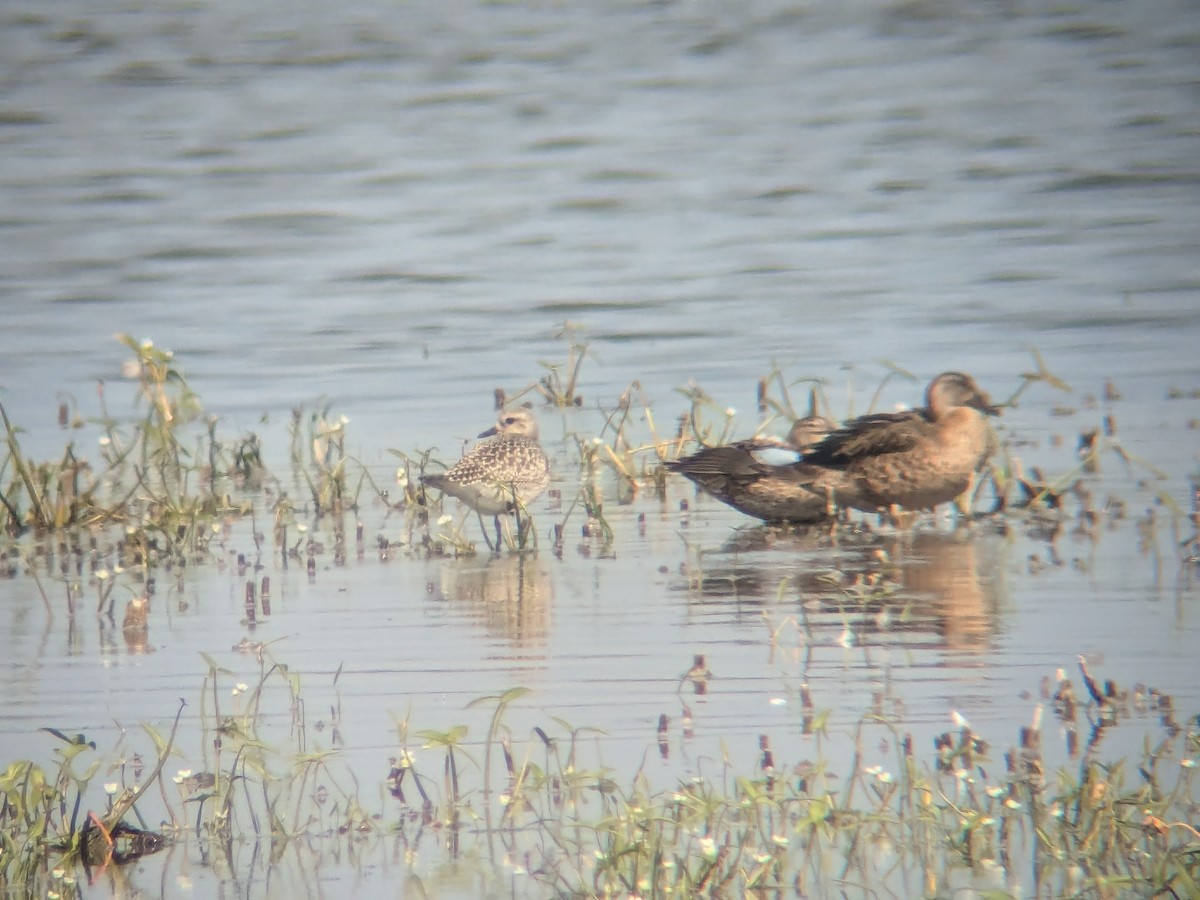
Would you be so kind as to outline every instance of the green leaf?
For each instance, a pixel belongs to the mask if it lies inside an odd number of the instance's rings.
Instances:
[[[75,746],[96,748],[95,742],[88,741],[83,733],[78,733],[73,736],[69,736],[57,729],[50,727],[42,727],[40,730],[51,734],[70,745]]]
[[[203,651],[200,651],[200,654],[208,666],[210,674],[223,674],[230,675],[234,674],[231,670],[223,667],[211,656]]]

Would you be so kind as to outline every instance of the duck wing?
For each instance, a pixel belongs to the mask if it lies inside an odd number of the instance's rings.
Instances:
[[[863,416],[853,420],[831,434],[804,454],[804,463],[818,466],[844,467],[862,458],[910,451],[921,442],[932,422],[925,410],[918,409],[892,413],[880,413]]]

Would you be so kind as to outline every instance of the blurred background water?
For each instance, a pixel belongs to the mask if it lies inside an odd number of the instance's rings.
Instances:
[[[923,383],[942,369],[966,369],[1001,398],[1014,390],[1035,346],[1076,394],[1032,389],[1002,425],[1025,462],[1059,473],[1074,464],[1075,435],[1113,413],[1124,448],[1155,467],[1107,465],[1095,490],[1121,496],[1135,519],[1164,494],[1189,509],[1200,382],[1200,13],[1193,2],[691,2],[474,3],[70,2],[0,8],[0,398],[31,456],[56,457],[70,436],[56,422],[60,399],[85,418],[98,414],[94,383],[104,381],[114,413],[129,410],[117,331],[170,348],[224,434],[258,430],[279,459],[292,407],[323,403],[348,417],[353,452],[386,482],[395,464],[386,449],[440,446],[446,455],[491,422],[494,387],[516,391],[565,358],[564,322],[589,343],[581,413],[543,413],[543,437],[562,462],[574,453],[564,434],[596,430],[625,387],[637,379],[662,424],[687,408],[675,389],[695,380],[753,431],[755,383],[777,363],[792,377],[824,377],[838,412],[863,412],[890,359],[917,377],[888,382],[880,403],[917,403]],[[851,723],[879,691],[903,698],[906,725],[934,733],[956,707],[1011,737],[1041,679],[1084,652],[1121,681],[1147,680],[1194,703],[1195,599],[1168,532],[1139,544],[1132,520],[1062,551],[1024,535],[976,534],[965,542],[941,525],[897,553],[921,624],[843,646],[844,613],[817,604],[808,609],[824,643],[815,658],[774,656],[765,626],[797,611],[773,606],[782,583],[811,600],[811,572],[861,565],[856,549],[738,537],[745,520],[701,497],[682,518],[675,484],[668,502],[615,511],[616,561],[569,548],[564,559],[361,563],[308,579],[277,571],[281,602],[270,637],[288,636],[280,655],[328,692],[337,670],[355,760],[380,766],[405,708],[422,727],[453,724],[466,701],[514,682],[535,687],[537,709],[611,730],[613,758],[636,765],[694,652],[705,652],[726,687],[709,698],[706,753],[723,737],[752,766],[756,733],[796,725],[790,698],[803,680]],[[3,614],[12,654],[1,683],[4,754],[40,752],[36,728],[50,723],[102,736],[197,688],[202,650],[235,664],[243,577],[198,571],[168,595],[169,623],[151,620],[152,650],[122,648],[113,635],[46,620],[33,584],[8,583]],[[705,586],[694,582],[681,534],[711,552]],[[369,536],[390,527],[377,506],[364,512]],[[691,766],[677,751],[663,777]],[[575,473],[558,471],[568,503]]]
[[[116,379],[120,358],[107,338],[118,329],[174,349],[213,410],[243,425],[309,397],[326,396],[357,423],[364,444],[436,438],[449,424],[477,420],[493,384],[525,383],[539,373],[535,360],[562,356],[552,334],[564,319],[584,326],[602,365],[590,373],[598,400],[639,378],[660,402],[690,377],[721,392],[743,391],[774,360],[820,377],[883,356],[928,376],[958,366],[986,380],[1013,374],[1035,344],[1069,380],[1160,381],[1195,376],[1200,218],[1196,86],[1200,17],[1190,2],[1035,4],[932,1],[904,3],[347,4],[338,8],[266,3],[65,3],[3,11],[0,141],[3,145],[0,380],[11,416],[37,434],[53,420],[57,392],[83,394],[94,378]]]

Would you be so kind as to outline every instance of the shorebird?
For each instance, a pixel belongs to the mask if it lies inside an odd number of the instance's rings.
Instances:
[[[518,518],[518,536],[525,535],[520,513],[547,489],[550,478],[549,460],[538,441],[538,428],[536,420],[528,409],[520,407],[502,412],[495,426],[479,434],[479,438],[490,438],[474,446],[457,462],[443,473],[422,476],[421,483],[458,498],[477,512],[481,520],[484,515],[494,515],[497,542],[494,549],[489,541],[489,548],[498,550],[500,546],[500,515],[514,512]]]

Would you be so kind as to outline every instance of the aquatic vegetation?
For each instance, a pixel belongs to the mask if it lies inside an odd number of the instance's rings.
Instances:
[[[293,409],[289,429],[290,437],[292,472],[303,481],[315,515],[319,517],[327,514],[336,516],[357,506],[363,485],[367,477],[365,468],[358,466],[357,480],[351,487],[348,468],[351,461],[345,450],[346,425],[349,421],[343,416],[333,417],[327,404],[324,408],[307,413],[300,407]]]
[[[51,727],[41,729],[61,742],[54,752],[58,770],[26,760],[11,761],[0,778],[0,890],[27,888],[34,895],[33,886],[46,877],[46,854],[53,854],[64,865],[81,865],[89,872],[114,864],[120,865],[163,848],[165,838],[151,831],[126,824],[125,817],[134,810],[142,791],[159,782],[178,724],[178,714],[169,736],[164,738],[148,726],[144,729],[159,749],[156,766],[147,774],[140,758],[111,765],[108,774],[116,769],[120,780],[103,785],[108,807],[103,812],[83,811],[83,804],[104,760],[96,755],[97,745],[82,734],[69,735]]]
[[[540,394],[549,404],[560,407],[583,406],[583,397],[578,391],[580,370],[588,354],[588,344],[578,338],[579,328],[568,322],[563,323],[555,337],[569,341],[566,363],[539,361],[540,365],[547,370],[547,374],[528,390],[533,390]],[[497,409],[502,408],[505,404],[499,395],[497,401]]]
[[[209,658],[198,702],[203,727],[199,771],[184,767],[174,774],[175,792],[161,782],[167,761],[180,753],[174,737],[145,726],[156,762],[150,770],[130,748],[106,759],[86,737],[47,729],[59,742],[51,766],[13,760],[0,777],[0,890],[34,890],[81,864],[90,869],[130,861],[189,834],[206,856],[229,857],[236,842],[270,841],[276,855],[291,842],[326,833],[357,842],[396,838],[413,845],[430,831],[445,861],[472,860],[490,882],[514,877],[557,896],[741,895],[765,889],[818,895],[870,884],[908,895],[939,895],[964,886],[999,893],[1194,895],[1200,883],[1200,835],[1192,825],[1200,801],[1195,762],[1200,752],[1200,719],[1176,722],[1170,698],[1146,687],[1099,686],[1081,659],[1079,688],[1062,671],[1011,748],[993,761],[990,741],[964,721],[938,738],[928,758],[894,722],[876,710],[862,714],[850,737],[853,756],[836,762],[824,756],[828,716],[805,695],[804,732],[815,738],[816,758],[783,761],[762,735],[753,772],[738,772],[725,760],[709,760],[698,774],[673,786],[656,786],[644,771],[625,782],[586,752],[603,734],[550,717],[522,740],[505,724],[506,713],[530,693],[520,686],[474,701],[465,709],[491,709],[481,745],[466,723],[439,730],[412,730],[407,720],[398,724],[399,747],[385,775],[381,807],[372,809],[359,792],[371,780],[345,770],[336,705],[320,743],[306,713],[301,674],[254,644],[260,675],[249,685]],[[1099,753],[1105,731],[1125,719],[1156,717],[1137,760],[1101,760]],[[1042,717],[1048,708],[1063,733],[1076,768],[1047,773],[1042,754]],[[84,812],[96,793],[91,785],[106,763],[108,808],[102,813]],[[700,656],[679,683],[705,693],[711,676]],[[866,765],[866,747],[890,746],[893,766]],[[143,806],[163,812],[157,832],[146,829]],[[1083,748],[1075,737],[1082,716],[1089,733]],[[417,763],[431,754],[441,779]],[[140,829],[123,821],[137,814]]]
[[[989,735],[963,721],[923,749],[880,707],[862,712],[849,735],[828,733],[832,716],[805,683],[796,690],[806,759],[764,735],[737,735],[738,749],[756,748],[756,763],[739,771],[729,754],[695,760],[695,774],[679,783],[658,784],[649,768],[618,773],[604,763],[605,734],[539,710],[537,723],[522,733],[509,723],[531,692],[517,686],[468,703],[458,721],[427,728],[399,721],[395,751],[372,772],[352,769],[346,759],[340,701],[317,723],[310,720],[309,675],[277,659],[271,646],[246,639],[237,649],[258,664],[255,677],[239,676],[210,656],[187,713],[199,721],[199,743],[181,748],[173,727],[142,726],[107,749],[65,727],[47,728],[47,760],[0,760],[0,895],[78,895],[79,869],[103,871],[186,838],[216,867],[232,871],[240,847],[264,845],[271,860],[327,840],[352,855],[372,846],[403,847],[406,875],[433,883],[439,871],[467,867],[497,892],[553,896],[738,896],[768,891],[806,896],[881,889],[900,895],[945,895],[963,887],[999,894],[1195,895],[1200,874],[1195,760],[1200,752],[1200,721],[1177,721],[1170,697],[1148,687],[1098,684],[1086,665],[1046,686],[1019,735]],[[464,528],[419,489],[422,477],[442,467],[433,450],[398,451],[395,484],[382,485],[347,450],[347,421],[327,406],[292,410],[287,477],[270,473],[257,434],[222,439],[168,352],[125,338],[138,404],[132,423],[102,413],[100,457],[91,464],[70,445],[60,459],[38,464],[22,454],[20,429],[6,419],[0,480],[7,574],[34,579],[50,617],[63,606],[72,624],[93,603],[101,628],[122,636],[130,653],[146,653],[156,583],[200,561],[231,567],[245,580],[245,621],[270,613],[271,576],[252,573],[255,553],[302,565],[316,579],[319,559],[367,553],[360,508],[371,503],[394,529],[376,540],[380,559],[474,554]],[[563,557],[568,525],[582,531],[581,555],[613,554],[617,507],[647,490],[667,496],[664,465],[691,445],[730,439],[736,414],[694,384],[684,390],[689,406],[665,435],[641,386],[633,381],[610,407],[565,415],[597,415],[598,429],[571,433],[566,492],[554,531],[554,552]],[[1058,476],[1044,476],[1005,449],[991,476],[996,529],[1024,528],[1043,536],[1048,565],[1062,565],[1055,542],[1061,534],[1086,540],[1129,515],[1121,504],[1091,495],[1087,479],[1114,458],[1154,482],[1161,473],[1124,450],[1111,412],[1096,433],[1081,435],[1078,466]],[[843,621],[847,647],[860,629],[913,614],[895,563],[879,548],[865,572],[814,571],[815,603]],[[1195,563],[1200,492],[1188,517],[1164,490],[1150,490],[1161,502],[1133,522],[1135,537],[1158,569],[1171,560],[1158,546],[1168,531],[1184,562]],[[686,535],[681,590],[738,592],[747,575],[709,563],[715,553]],[[791,395],[799,384],[776,369],[759,383],[757,411],[766,427],[799,414]],[[698,653],[665,703],[679,703],[685,737],[704,727],[683,695],[722,689]],[[578,408],[584,347],[571,344],[567,365],[539,381],[548,402]],[[775,622],[764,612],[770,653],[783,655],[788,637],[814,642],[803,603]],[[1105,736],[1119,726],[1146,731],[1140,752],[1105,759]],[[647,758],[672,753],[672,722],[665,711],[646,740]],[[246,519],[255,547],[231,563],[226,538],[235,520]],[[1051,770],[1041,745],[1056,733],[1070,766]],[[1062,386],[1039,359],[1008,403],[1033,382]],[[830,543],[870,528],[860,522],[830,529]],[[778,586],[779,608],[800,589],[786,581]],[[865,762],[883,746],[892,757],[887,766]],[[831,406],[819,390],[809,404]]]
[[[165,545],[161,550],[179,557],[201,540],[203,526],[225,515],[245,513],[247,507],[222,490],[225,480],[252,478],[261,465],[255,441],[251,436],[226,446],[217,440],[212,420],[199,433],[190,428],[202,418],[202,408],[174,361],[173,353],[123,335],[118,339],[134,353],[123,369],[134,382],[138,406],[145,408],[142,417],[127,424],[109,414],[102,384],[99,393],[100,458],[95,465],[79,456],[72,442],[59,461],[38,463],[27,458],[20,448],[19,431],[0,407],[5,427],[7,453],[0,467],[0,497],[3,501],[2,529],[12,536],[27,528],[39,531],[110,525],[130,527],[151,535]]]

